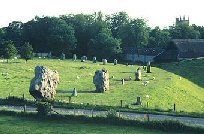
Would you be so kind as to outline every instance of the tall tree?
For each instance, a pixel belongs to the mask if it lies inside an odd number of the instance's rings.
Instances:
[[[148,47],[163,47],[167,46],[167,45],[170,40],[170,32],[169,34],[168,30],[164,29],[162,31],[159,27],[155,27],[155,28],[150,30],[149,36]]]
[[[188,24],[184,24],[182,25],[174,26],[170,26],[169,30],[171,38],[176,39],[199,39],[200,37],[200,32],[194,29],[194,27],[190,26],[186,25]]]
[[[3,44],[3,48],[4,54],[3,55],[6,60],[7,58],[7,62],[8,64],[8,59],[10,59],[14,57],[17,53],[17,50],[13,42],[14,41],[12,41],[8,40],[10,41],[5,41]]]
[[[30,45],[27,41],[21,48],[20,55],[21,53],[21,58],[25,59],[26,61],[26,62],[32,58],[33,56],[33,50],[32,45]]]
[[[113,36],[113,37],[118,38],[120,38],[119,33],[120,30],[123,26],[128,24],[130,20],[130,18],[127,14],[126,12],[117,12],[119,13],[115,13],[110,16],[108,16],[106,17],[106,21],[110,26]]]
[[[9,23],[9,26],[5,28],[5,40],[12,40],[16,46],[16,47],[20,47],[22,45],[23,41],[22,35],[23,33],[23,23],[19,21],[11,21],[13,22]]]
[[[149,33],[149,28],[148,28],[144,19],[134,19],[130,21],[131,22],[127,24],[122,27],[119,32],[119,35],[122,40],[123,46],[127,46],[132,45],[139,47],[143,47],[147,45],[148,41]]]
[[[104,58],[111,59],[115,58],[117,55],[121,53],[121,51],[120,44],[121,44],[120,40],[117,39],[112,37],[111,32],[109,30],[105,29],[103,29],[95,38],[90,40],[89,45],[89,56],[97,56],[99,60],[100,59]]]

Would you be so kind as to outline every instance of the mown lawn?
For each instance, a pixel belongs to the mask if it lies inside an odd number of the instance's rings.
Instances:
[[[134,127],[118,126],[110,125],[89,123],[76,121],[70,121],[50,120],[41,120],[30,118],[26,118],[20,117],[22,118],[11,116],[0,116],[0,133],[3,134],[183,134],[181,133],[161,132],[161,131],[146,129],[138,128]]]
[[[204,69],[204,60],[192,61],[194,66],[198,62],[198,67],[193,68],[193,71],[188,73],[189,67],[191,67],[192,62],[183,62],[179,63],[179,71],[178,69],[178,65],[174,63],[160,64],[156,67],[152,67],[152,73],[143,72],[143,81],[126,81],[124,86],[121,83],[121,79],[130,77],[135,78],[134,73],[138,67],[138,65],[130,65],[128,66],[120,64],[114,66],[112,62],[107,65],[102,65],[101,62],[94,64],[90,61],[83,63],[79,61],[65,60],[61,61],[56,59],[51,60],[47,59],[34,59],[36,60],[31,60],[26,63],[22,60],[18,60],[12,61],[8,64],[4,63],[0,63],[0,72],[3,73],[8,72],[8,76],[0,75],[0,97],[4,98],[9,95],[20,96],[24,93],[26,98],[33,99],[29,94],[29,89],[30,81],[34,76],[34,70],[35,66],[40,65],[46,66],[52,69],[56,69],[60,75],[60,83],[57,90],[56,99],[68,101],[68,97],[71,95],[73,88],[76,88],[78,92],[78,96],[71,99],[75,103],[87,103],[99,105],[107,105],[116,106],[120,105],[120,100],[123,100],[124,105],[128,105],[133,108],[137,107],[130,104],[136,103],[136,97],[141,95],[143,103],[143,107],[145,107],[146,102],[149,101],[149,108],[156,109],[154,108],[167,110],[172,109],[175,102],[176,104],[177,111],[194,112],[198,112],[203,113],[204,109],[204,88],[201,81],[204,79]],[[109,72],[110,76],[114,76],[114,78],[110,79],[110,91],[103,93],[94,93],[95,87],[93,83],[93,76],[96,70],[106,68]],[[143,83],[145,81],[149,81],[146,87]],[[146,95],[151,96],[147,101]],[[81,69],[80,67],[84,67],[86,69]],[[156,80],[152,80],[154,76]],[[182,71],[182,74],[178,73]]]

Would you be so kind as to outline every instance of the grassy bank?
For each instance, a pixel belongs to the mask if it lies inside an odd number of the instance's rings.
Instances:
[[[58,60],[36,59],[26,63],[22,60],[18,60],[11,62],[8,64],[4,63],[0,63],[0,73],[8,72],[7,76],[0,75],[1,82],[0,93],[0,97],[4,98],[10,95],[21,97],[24,93],[26,99],[32,99],[28,91],[29,89],[30,81],[34,76],[34,67],[37,65],[43,65],[58,71],[60,75],[60,83],[57,90],[56,100],[62,100],[68,103],[69,97],[72,93],[73,88],[76,88],[78,92],[78,96],[72,98],[72,103],[83,104],[111,106],[120,106],[120,100],[123,100],[123,106],[135,109],[146,108],[146,102],[150,102],[148,109],[153,109],[171,111],[173,110],[173,105],[175,102],[177,111],[202,113],[204,110],[204,88],[199,80],[203,79],[204,75],[199,75],[199,78],[196,78],[198,73],[202,73],[204,63],[203,60],[193,61],[193,63],[189,62],[183,62],[177,65],[173,63],[161,64],[156,67],[152,67],[152,73],[143,72],[143,81],[126,81],[124,86],[121,83],[121,78],[128,78],[130,75],[134,80],[134,73],[139,66],[138,65],[130,66],[119,64],[115,66],[111,63],[107,65],[103,65],[99,62],[94,64],[90,61],[83,63],[79,61],[63,60],[65,61]],[[114,76],[114,78],[110,79],[110,88],[111,90],[105,93],[94,93],[95,87],[93,83],[93,76],[96,70],[103,68],[109,69],[110,76]],[[189,66],[197,64],[194,62],[199,62],[192,72],[179,74],[178,66],[180,70],[189,70]],[[137,101],[136,100],[137,95],[142,97],[143,105],[139,106],[131,105]],[[150,82],[146,86],[142,83],[146,81]],[[149,100],[144,96],[149,95]],[[154,76],[156,80],[152,80]]]

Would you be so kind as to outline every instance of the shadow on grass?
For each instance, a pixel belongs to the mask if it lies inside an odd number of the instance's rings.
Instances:
[[[99,93],[95,91],[97,90],[80,90],[76,92],[79,93]],[[57,93],[70,93],[70,94],[74,91],[70,90],[57,90]]]
[[[20,63],[22,62],[0,62],[0,64],[15,64]]]
[[[165,63],[156,64],[154,65],[158,68],[160,68],[169,72],[171,72],[175,74],[185,78],[203,88],[204,88],[204,59],[193,59],[191,60],[184,60],[179,62]]]

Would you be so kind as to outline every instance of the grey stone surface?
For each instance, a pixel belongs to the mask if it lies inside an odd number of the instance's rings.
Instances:
[[[114,59],[114,65],[117,65],[117,59]]]
[[[50,59],[52,58],[52,54],[53,53],[49,52],[47,57]]]
[[[63,52],[60,57],[61,60],[64,60],[65,58],[65,54]]]
[[[142,99],[139,95],[137,98],[136,105],[142,105]]]
[[[73,54],[73,60],[76,61],[77,59],[77,55],[75,54]]]
[[[72,96],[76,97],[77,95],[77,91],[75,87],[72,93]]]
[[[97,61],[96,57],[93,57],[93,63],[96,63]]]
[[[93,83],[94,83],[96,87],[96,91],[99,92],[104,92],[108,90],[109,90],[109,74],[107,70],[103,69],[102,70],[98,70],[96,71],[94,76],[93,79]]]
[[[102,59],[103,65],[106,65],[107,63],[107,59]]]
[[[82,56],[81,58],[81,62],[85,62],[87,60],[87,56]]]
[[[59,83],[59,73],[55,70],[53,71],[48,68],[44,66],[36,66],[35,69],[35,77],[31,80],[30,87],[29,91],[32,96],[36,99],[54,99],[55,93],[56,95],[56,90],[57,86]]]

